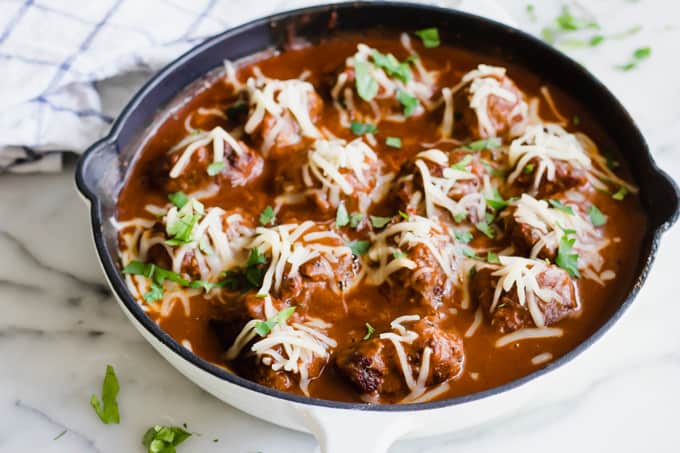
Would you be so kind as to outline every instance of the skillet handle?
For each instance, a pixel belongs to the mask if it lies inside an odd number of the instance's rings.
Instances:
[[[80,193],[88,200],[93,203],[100,197],[108,193],[119,180],[120,168],[118,156],[118,147],[116,143],[105,138],[95,143],[87,149],[83,155],[79,159],[76,170],[76,185]]]
[[[655,186],[652,192],[650,201],[652,214],[655,227],[660,229],[661,232],[665,231],[671,227],[676,221],[680,212],[680,191],[676,182],[663,170],[656,168],[653,177],[655,181]]]
[[[307,407],[300,410],[304,423],[320,444],[315,453],[350,453],[354,452],[369,453],[386,453],[388,449],[394,442],[408,433],[407,423],[409,419],[408,413],[397,412],[352,411],[323,407]]]

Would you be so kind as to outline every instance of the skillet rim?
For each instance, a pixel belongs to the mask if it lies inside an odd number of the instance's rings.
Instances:
[[[75,180],[77,188],[90,202],[90,217],[96,251],[108,281],[118,299],[139,324],[158,341],[185,361],[217,378],[248,390],[293,403],[335,409],[381,412],[410,412],[436,409],[468,403],[502,394],[532,381],[564,365],[586,350],[606,333],[621,317],[632,303],[646,279],[656,254],[662,233],[672,225],[678,217],[680,210],[676,209],[669,218],[655,226],[649,225],[650,244],[646,254],[641,254],[638,263],[640,271],[634,281],[632,288],[616,311],[588,337],[571,350],[546,366],[505,384],[479,392],[446,399],[420,403],[400,404],[373,404],[344,402],[308,397],[280,391],[241,377],[203,359],[182,346],[148,317],[127,289],[113,256],[107,248],[102,229],[103,222],[100,197],[91,187],[88,181],[98,176],[89,173],[87,163],[97,152],[110,146],[117,150],[119,137],[124,130],[128,119],[149,93],[180,66],[190,60],[205,49],[222,40],[244,33],[253,28],[307,15],[317,15],[332,11],[341,12],[358,8],[379,6],[383,8],[415,13],[423,11],[441,14],[461,20],[475,22],[488,27],[512,32],[520,37],[529,46],[549,52],[592,81],[596,88],[608,97],[612,108],[622,113],[633,129],[645,154],[642,158],[648,161],[655,176],[666,179],[676,196],[676,208],[679,190],[674,181],[657,166],[641,133],[628,112],[602,82],[575,61],[532,35],[500,22],[458,10],[416,3],[388,1],[378,3],[363,1],[347,1],[337,3],[318,5],[290,10],[252,20],[211,37],[190,49],[158,71],[130,100],[118,116],[108,134],[96,142],[85,151],[77,164]],[[127,169],[121,176],[122,181],[126,175]]]

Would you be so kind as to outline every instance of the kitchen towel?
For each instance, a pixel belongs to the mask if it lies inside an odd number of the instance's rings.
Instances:
[[[320,1],[296,0],[195,0],[188,2],[177,0],[22,0],[18,1],[0,0],[0,172],[43,172],[60,170],[62,152],[81,153],[89,145],[105,134],[122,106],[151,74],[185,51],[208,37],[251,19],[283,10],[316,4]],[[493,0],[441,0],[424,2],[457,8],[507,22],[512,20]]]

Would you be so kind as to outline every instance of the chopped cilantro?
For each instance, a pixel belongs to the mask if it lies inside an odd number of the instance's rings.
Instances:
[[[254,330],[257,334],[263,337],[267,335],[272,329],[276,325],[284,323],[293,313],[297,307],[288,307],[278,312],[279,313],[264,321],[260,321],[256,323]]]
[[[578,254],[573,251],[573,246],[577,238],[569,238],[570,234],[574,234],[574,230],[563,230],[564,233],[560,240],[557,256],[554,263],[566,271],[571,277],[580,278],[580,275],[578,269]]]
[[[631,70],[637,67],[640,62],[648,58],[651,54],[651,47],[643,47],[636,49],[633,53],[633,57],[632,61],[628,62],[628,63],[616,66],[616,68],[625,71]]]
[[[490,138],[477,140],[469,143],[463,146],[463,150],[464,149],[475,151],[481,151],[485,149],[495,149],[501,146],[501,140],[495,136]]]
[[[407,256],[406,253],[403,252],[399,250],[397,250],[393,252],[393,258],[396,259],[404,258]]]
[[[502,197],[497,188],[494,188],[492,192],[491,197],[486,197],[486,205],[495,210],[501,210],[508,206],[509,202]]]
[[[534,164],[530,163],[526,165],[522,171],[524,174],[531,174],[534,170],[535,167]]]
[[[387,137],[385,141],[385,144],[390,147],[397,148],[401,148],[401,139],[398,137]]]
[[[528,17],[531,22],[535,22],[537,19],[536,13],[535,12],[535,8],[533,4],[527,4],[526,6],[526,10]]]
[[[404,116],[409,117],[415,110],[418,106],[418,99],[410,94],[403,90],[399,90],[397,93],[397,99],[403,107],[403,112]]]
[[[572,118],[572,123],[575,125],[579,125],[581,121],[580,117],[578,115],[574,115]]]
[[[452,165],[451,164],[451,168],[461,171],[467,172],[468,171],[466,167],[472,162],[473,158],[473,156],[469,154],[467,154],[460,161]]]
[[[619,201],[623,200],[628,193],[628,189],[626,187],[622,186],[612,195],[612,198]]]
[[[225,167],[226,166],[224,161],[218,161],[210,164],[207,168],[207,172],[209,176],[214,176],[221,172]]]
[[[63,431],[58,434],[58,435],[53,438],[53,441],[55,441],[59,439],[65,435],[68,431],[69,430],[65,429]]]
[[[378,85],[376,81],[370,73],[369,64],[368,62],[356,60],[355,63],[355,76],[357,93],[364,101],[371,101],[376,95],[378,91]]]
[[[607,221],[607,216],[600,211],[595,205],[591,205],[588,211],[588,214],[592,225],[598,227],[603,226]]]
[[[365,325],[367,332],[365,336],[364,335],[363,340],[367,340],[372,336],[375,331],[375,329],[371,324],[367,322]]]
[[[472,249],[468,247],[464,247],[462,250],[463,255],[468,258],[471,258],[475,259],[479,257],[478,256]]]
[[[572,215],[574,215],[574,211],[573,211],[572,207],[564,205],[563,203],[556,199],[551,199],[549,200],[548,200],[550,205],[554,208],[562,212]]]
[[[176,453],[176,447],[190,437],[191,433],[182,428],[174,426],[163,426],[157,425],[147,430],[143,437],[142,443],[147,449],[147,453]]]
[[[172,203],[179,209],[183,208],[189,201],[189,199],[187,195],[180,191],[178,192],[168,194],[168,200]]]
[[[356,229],[361,221],[364,219],[365,215],[361,213],[351,213],[349,221],[350,227]]]
[[[603,42],[604,42],[605,38],[603,35],[593,35],[589,41],[589,45],[592,47],[593,47],[597,46]]]
[[[477,223],[476,222],[475,226],[478,230],[488,237],[492,239],[493,239],[495,235],[495,231],[491,225],[486,221],[482,221]]]
[[[555,23],[558,28],[567,31],[575,31],[583,29],[592,28],[599,29],[599,25],[595,21],[591,21],[575,17],[571,12],[569,7],[566,4],[562,9],[562,13],[555,19]]]
[[[145,301],[151,303],[155,302],[159,300],[163,297],[164,291],[163,286],[155,282],[151,282],[150,289],[145,293],[144,293],[143,297]]]
[[[184,286],[189,286],[189,281],[183,278],[178,274],[169,270],[164,269],[151,263],[143,263],[133,259],[123,270],[124,274],[141,275],[147,278],[151,279],[151,290],[144,295],[144,299],[148,302],[153,302],[163,297],[163,281],[169,280]]]
[[[408,62],[399,62],[393,54],[383,54],[374,49],[372,56],[375,66],[384,69],[387,74],[397,78],[403,82],[406,83],[410,81],[412,77],[412,73]]]
[[[376,228],[382,228],[388,224],[392,219],[391,217],[370,216],[370,220],[373,227]]]
[[[116,400],[119,390],[119,384],[112,365],[107,365],[104,379],[102,385],[102,391],[101,402],[94,393],[91,397],[90,403],[100,419],[105,424],[118,424],[120,420],[118,405]]]
[[[437,48],[440,44],[440,40],[439,33],[437,28],[431,27],[414,32],[422,40],[424,47],[429,48]]]
[[[375,125],[368,123],[363,123],[355,121],[352,121],[350,125],[350,129],[352,133],[359,136],[365,134],[371,134],[377,132],[377,128]]]
[[[497,254],[493,252],[489,251],[488,253],[487,251],[487,262],[495,264],[499,264],[501,262],[500,261]]]
[[[343,227],[349,224],[350,220],[349,215],[345,206],[344,203],[341,202],[338,206],[336,213],[336,227]]]
[[[166,226],[166,232],[171,238],[165,241],[166,245],[175,246],[188,243],[192,241],[192,237],[193,227],[202,215],[201,213],[184,212],[180,211],[175,221],[169,222]]]
[[[473,238],[473,234],[468,231],[454,231],[455,238],[459,241],[466,244],[470,242]]]
[[[346,243],[345,245],[350,248],[354,256],[362,256],[367,252],[370,247],[370,242],[367,240],[355,240]]]
[[[551,45],[553,45],[556,41],[555,33],[553,29],[549,27],[544,27],[541,31],[541,36],[543,40],[547,43]]]
[[[274,211],[272,206],[269,205],[265,207],[265,208],[262,212],[259,217],[259,223],[264,226],[274,223],[275,215]]]
[[[399,209],[398,213],[403,219],[408,220],[410,219],[410,215],[409,214],[404,212],[400,210]]]
[[[454,221],[457,223],[459,223],[466,219],[468,214],[466,213],[468,212],[461,212],[463,213],[458,213],[454,215]]]

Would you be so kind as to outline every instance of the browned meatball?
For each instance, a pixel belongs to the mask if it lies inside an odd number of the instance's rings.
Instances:
[[[537,198],[546,198],[557,193],[581,186],[587,183],[587,172],[582,168],[571,164],[570,162],[555,160],[555,178],[549,181],[546,173],[542,176],[535,194]],[[522,172],[513,183],[517,188],[517,194],[526,192],[535,185],[535,170],[538,166],[538,161],[535,159],[530,161],[531,168],[534,169],[530,172]]]
[[[190,161],[179,176],[175,178],[170,177],[169,173],[182,154],[180,151],[165,156],[159,172],[153,176],[154,181],[166,192],[176,192],[180,191],[188,193],[199,190],[213,182],[221,186],[226,185],[235,187],[245,185],[260,175],[263,169],[263,159],[257,152],[243,143],[239,142],[244,152],[239,155],[225,142],[225,165],[215,176],[208,175],[208,167],[213,161],[212,145],[204,146],[196,150],[192,156]]]
[[[474,300],[478,301],[491,325],[502,333],[506,333],[527,327],[536,327],[533,319],[527,307],[520,304],[515,285],[509,292],[502,292],[498,303],[492,313],[491,308],[498,278],[492,275],[495,269],[485,268],[478,271],[471,280],[471,292]],[[541,288],[548,289],[553,292],[553,296],[548,302],[537,297],[537,304],[544,318],[546,326],[553,325],[578,309],[578,301],[575,287],[571,278],[566,271],[554,265],[548,265],[544,271],[538,274],[537,281]]]
[[[393,343],[389,340],[375,337],[369,340],[362,341],[339,352],[336,357],[336,364],[341,373],[363,394],[378,394],[382,396],[402,396],[409,392]],[[462,341],[456,334],[445,331],[435,325],[428,317],[408,327],[419,335],[412,344],[403,344],[415,379],[418,375],[425,346],[433,350],[430,359],[430,370],[426,383],[427,387],[442,383],[459,375],[463,367],[464,354]]]
[[[505,76],[490,75],[483,78],[493,79],[498,81],[502,90],[514,96],[512,100],[489,93],[486,103],[486,114],[490,124],[485,126],[481,123],[477,113],[470,105],[473,95],[471,91],[473,84],[470,84],[458,92],[454,98],[454,105],[461,106],[462,119],[461,123],[465,131],[472,137],[486,138],[491,137],[500,137],[511,138],[520,135],[523,131],[523,126],[527,120],[527,108],[523,93],[509,77]]]

